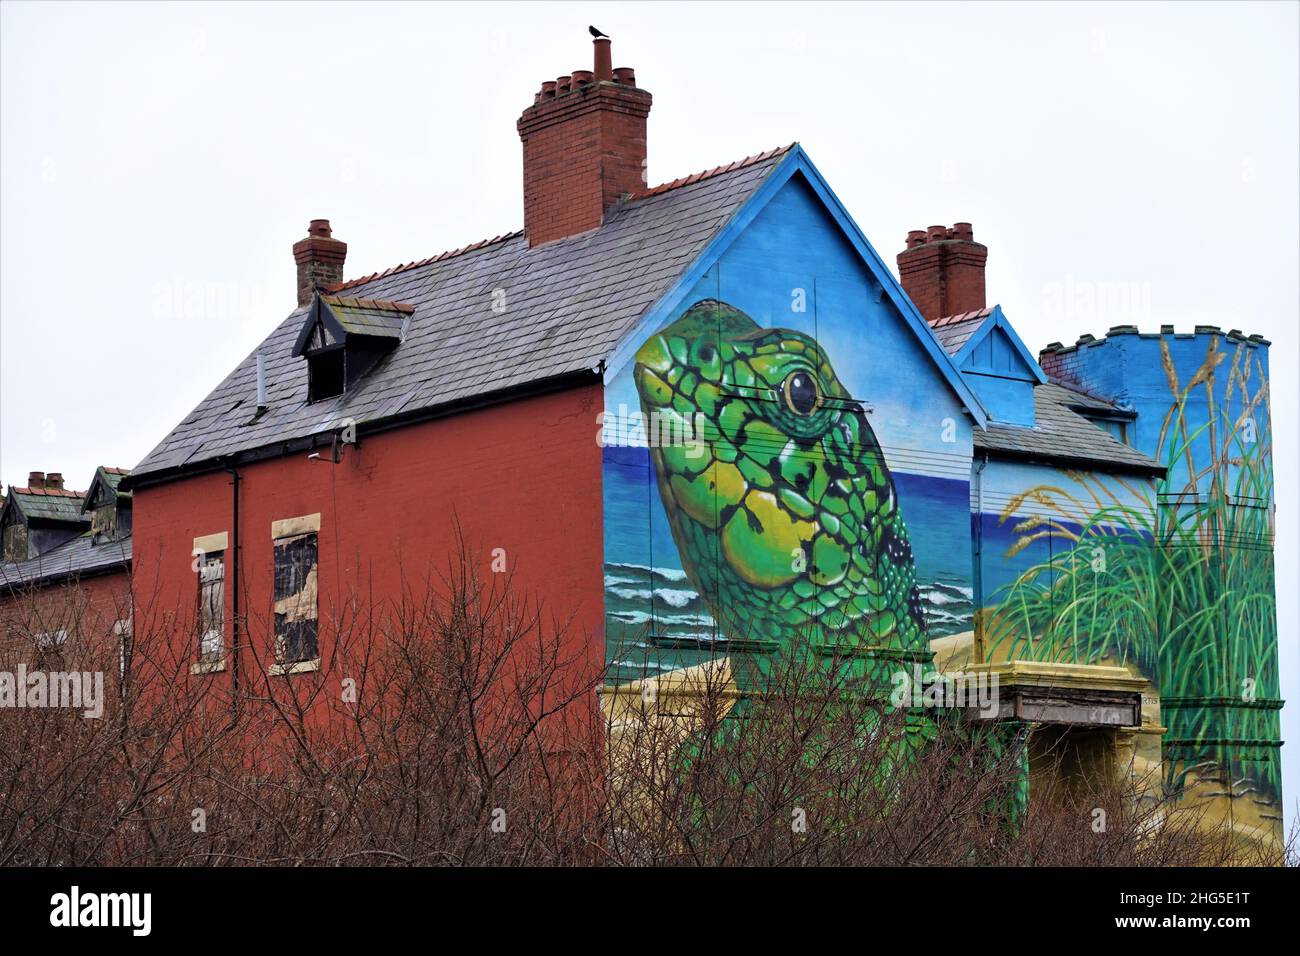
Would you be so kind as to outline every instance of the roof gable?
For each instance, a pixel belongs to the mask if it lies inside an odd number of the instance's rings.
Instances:
[[[975,325],[963,338],[953,355],[953,360],[962,371],[995,375],[1043,384],[1047,383],[1047,377],[1006,318],[999,305],[975,314],[980,317],[946,325],[949,334],[944,346],[951,348],[958,340],[953,330],[961,326]],[[935,324],[941,327],[946,320],[940,319]]]
[[[83,498],[81,509],[82,513],[115,501],[119,498],[131,498],[131,492],[118,489],[124,478],[130,474],[129,470],[104,466],[99,466]]]
[[[874,296],[890,300],[902,319],[904,324],[944,381],[981,427],[987,423],[987,413],[975,392],[963,378],[953,359],[937,340],[934,333],[801,147],[796,143],[771,173],[682,273],[666,293],[625,335],[609,360],[606,375],[607,381],[629,363],[640,342],[648,332],[667,322],[682,306],[700,281],[793,178],[800,177],[832,219],[840,233],[874,280]]]

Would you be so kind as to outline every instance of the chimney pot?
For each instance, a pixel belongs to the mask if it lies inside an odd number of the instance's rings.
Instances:
[[[553,80],[549,80],[542,83],[541,92],[542,99],[551,99],[555,97],[557,88],[557,83]]]
[[[613,73],[615,82],[624,85],[634,87],[636,86],[636,80],[634,68],[624,67],[614,69]]]
[[[988,248],[973,240],[973,226],[966,222],[958,222],[952,228],[936,225],[924,230],[909,230],[905,249],[897,255],[900,279],[904,289],[927,321],[932,323],[943,317],[984,309],[986,304],[985,271]]]
[[[613,76],[612,65],[611,42],[610,38],[595,38],[594,43],[594,78],[597,83],[611,80]]]
[[[42,471],[31,471],[28,478],[27,487],[34,490],[39,489],[43,489],[45,485],[45,473]]]
[[[328,219],[312,219],[309,225],[307,237],[296,242],[292,249],[297,269],[297,303],[299,307],[309,304],[317,286],[342,282],[347,244],[333,237]]]
[[[557,95],[564,95],[570,91],[572,78],[571,75],[564,75],[557,78],[556,85]]]
[[[572,75],[572,88],[575,89],[592,83],[594,75],[592,71],[582,70],[575,70]]]
[[[53,490],[63,490],[64,484],[64,480],[61,473],[48,473],[45,477],[45,488]]]

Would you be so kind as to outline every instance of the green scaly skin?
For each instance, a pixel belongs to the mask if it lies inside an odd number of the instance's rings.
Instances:
[[[645,417],[703,425],[703,448],[660,443],[652,452],[659,489],[684,568],[718,622],[742,622],[748,633],[728,635],[736,645],[787,646],[794,635],[810,635],[824,653],[895,661],[930,660],[908,534],[890,472],[864,411],[846,391],[817,342],[799,331],[760,328],[749,316],[723,303],[707,300],[695,304],[681,318],[645,342],[636,354],[635,379]],[[816,404],[799,404],[791,388],[797,374],[815,382]]]
[[[761,682],[776,655],[809,638],[819,656],[851,661],[851,674],[887,688],[890,673],[915,661],[931,662],[910,542],[891,474],[864,410],[849,395],[817,342],[800,331],[761,327],[740,310],[715,300],[703,300],[643,344],[635,355],[635,380],[646,421],[678,426],[702,442],[650,443],[658,486],[684,570],[735,648],[750,649]],[[933,736],[934,728],[926,714],[908,712],[906,752]],[[798,401],[797,374],[812,380],[816,401]],[[733,655],[733,670],[742,689],[755,680]],[[733,714],[748,710],[743,700]]]

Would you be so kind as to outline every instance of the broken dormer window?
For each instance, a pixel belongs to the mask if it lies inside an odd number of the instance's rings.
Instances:
[[[387,301],[324,295],[318,292],[313,298],[307,318],[295,344],[293,356],[305,358],[308,364],[308,402],[314,402],[344,394],[400,343],[414,310],[413,306]]]
[[[93,543],[98,544],[127,537],[131,535],[132,497],[131,492],[122,492],[119,486],[127,472],[122,469],[101,466],[97,470],[82,508],[89,515]]]
[[[314,402],[343,394],[345,379],[345,349],[341,344],[308,354],[309,402]]]

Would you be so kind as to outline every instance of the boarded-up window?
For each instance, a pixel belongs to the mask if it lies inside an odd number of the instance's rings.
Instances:
[[[315,660],[319,657],[317,623],[317,533],[310,532],[274,539],[274,605],[277,663],[290,664]]]
[[[214,551],[199,556],[199,661],[203,663],[215,663],[224,659],[224,551]]]
[[[28,560],[28,543],[27,526],[20,521],[14,520],[3,529],[3,561],[14,562]]]

